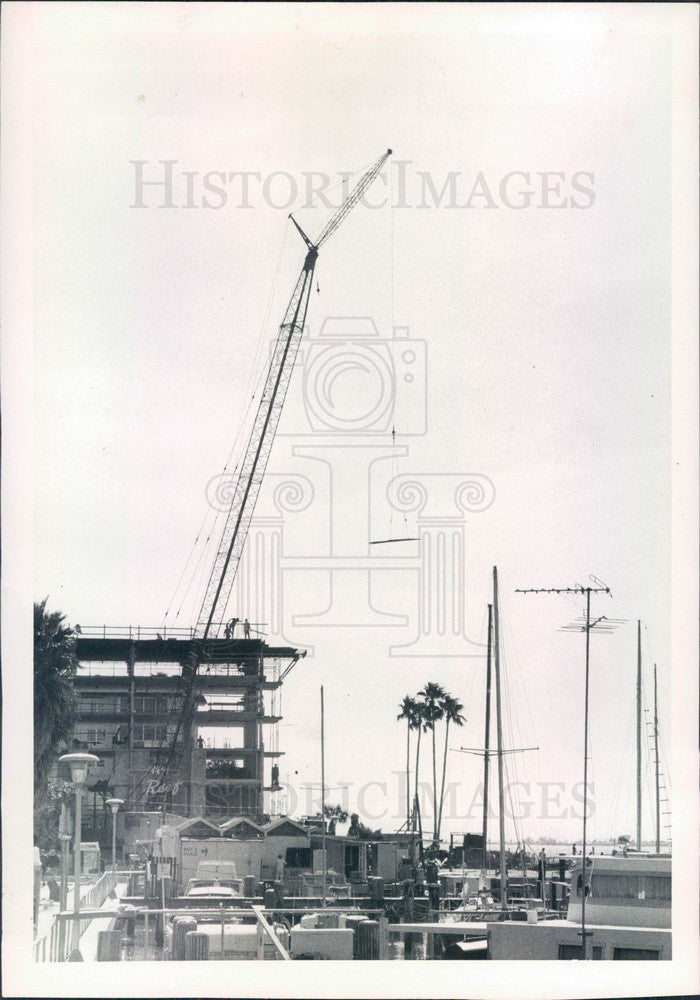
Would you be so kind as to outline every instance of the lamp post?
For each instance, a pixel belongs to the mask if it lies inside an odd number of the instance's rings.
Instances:
[[[116,832],[117,814],[120,807],[124,804],[124,800],[117,798],[111,798],[106,800],[106,804],[110,807],[112,814],[112,870],[113,884],[108,898],[116,898]]]
[[[68,961],[82,961],[82,956],[79,949],[80,933],[80,894],[81,870],[82,787],[85,783],[90,766],[100,760],[97,756],[87,753],[77,752],[63,755],[59,758],[59,762],[68,764],[71,772],[71,780],[75,788],[74,858],[74,882],[72,947]]]
[[[59,902],[59,907],[61,912],[66,911],[67,903],[68,868],[69,860],[69,844],[71,839],[70,826],[70,816],[66,802],[62,800],[60,813],[59,824],[60,857],[61,861],[61,880]]]

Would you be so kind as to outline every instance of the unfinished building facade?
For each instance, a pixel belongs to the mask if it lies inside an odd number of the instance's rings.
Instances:
[[[124,812],[173,814],[186,817],[206,816],[218,823],[239,815],[258,821],[275,811],[275,793],[279,792],[279,696],[283,681],[303,653],[290,647],[270,647],[261,639],[209,639],[205,645],[188,635],[159,634],[140,629],[82,628],[76,639],[78,716],[74,734],[75,748],[95,753],[100,759],[90,777],[85,816],[88,825],[102,798],[113,796],[124,800]],[[194,677],[187,675],[196,661]]]

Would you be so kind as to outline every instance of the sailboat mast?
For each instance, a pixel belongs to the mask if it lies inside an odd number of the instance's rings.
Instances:
[[[642,743],[641,731],[642,727],[642,699],[641,676],[641,621],[638,620],[637,641],[637,752],[637,824],[636,828],[637,844],[637,850],[641,852],[642,840],[642,795],[641,791],[642,775],[641,747]]]
[[[656,853],[659,854],[661,841],[660,830],[660,786],[658,728],[657,676],[657,667],[654,663],[654,739],[655,761],[655,781],[656,803]]]
[[[488,822],[489,786],[490,740],[491,683],[492,637],[492,605],[488,604],[487,668],[486,673],[486,697],[485,726],[483,796],[483,822],[482,826],[483,848],[483,869],[487,870],[487,844]]]
[[[322,821],[321,825],[322,841],[322,906],[326,907],[327,860],[326,849],[326,837],[325,794],[326,790],[325,781],[325,729],[324,706],[324,689],[322,684],[320,691],[320,726],[321,748],[321,811]]]
[[[507,882],[505,848],[505,821],[504,798],[503,753],[501,699],[500,666],[499,617],[497,567],[493,566],[493,650],[496,693],[497,739],[498,769],[499,801],[500,880],[501,888],[501,905],[505,906],[507,902]]]

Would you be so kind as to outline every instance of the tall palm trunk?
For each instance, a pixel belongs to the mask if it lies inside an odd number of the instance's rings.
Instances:
[[[414,804],[418,797],[419,764],[422,727],[418,726],[418,733],[416,749],[415,770],[414,795]]]
[[[437,837],[440,838],[442,816],[444,803],[444,794],[446,775],[446,767],[448,747],[448,738],[450,722],[450,717],[447,716],[446,721],[442,775],[439,808],[437,830]]]
[[[408,833],[410,826],[410,732],[410,718],[407,722],[407,745],[406,768],[406,828]]]
[[[438,822],[437,809],[437,792],[436,769],[436,748],[435,723],[433,720],[432,729],[432,763],[433,785],[433,840],[435,841],[437,833]]]

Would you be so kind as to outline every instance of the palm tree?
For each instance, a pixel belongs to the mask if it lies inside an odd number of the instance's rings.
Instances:
[[[72,629],[65,625],[65,616],[59,612],[46,612],[47,597],[42,602],[34,605],[34,759],[35,791],[45,788],[49,772],[56,759],[59,750],[71,737],[75,718],[76,704],[73,682],[77,666]]]
[[[335,804],[326,804],[324,808],[324,817],[329,820],[327,831],[331,835],[335,834],[336,824],[346,822],[348,818],[348,813],[341,805]]]
[[[410,734],[412,729],[420,728],[420,721],[418,713],[418,705],[415,699],[406,695],[402,701],[400,707],[400,712],[397,716],[397,720],[406,719],[407,723],[406,776],[406,821],[408,830],[410,823],[410,815],[411,811],[410,802]]]
[[[437,834],[437,794],[435,725],[443,716],[443,700],[446,693],[438,683],[428,682],[419,694],[423,701],[423,716],[425,729],[431,730],[432,738],[433,791],[433,815],[434,819],[433,830],[433,840]]]
[[[425,703],[417,699],[414,702],[414,723],[411,728],[416,728],[417,734],[414,780],[414,794],[413,799],[414,807],[418,800],[419,769],[421,740],[422,732],[427,729],[425,713]]]
[[[443,698],[442,705],[445,722],[445,731],[442,776],[437,825],[437,838],[439,842],[444,802],[444,794],[446,775],[446,770],[450,724],[453,723],[458,726],[462,726],[465,720],[462,711],[464,707],[458,700],[446,693]]]

